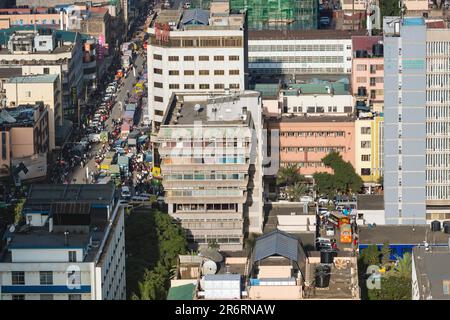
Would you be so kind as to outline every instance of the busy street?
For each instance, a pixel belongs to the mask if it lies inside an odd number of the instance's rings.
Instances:
[[[121,195],[124,200],[146,201],[153,195],[160,196],[159,181],[152,173],[152,151],[149,137],[150,133],[150,128],[147,123],[142,123],[142,108],[146,105],[147,87],[147,75],[145,39],[139,31],[143,29],[148,15],[143,14],[134,25],[137,30],[131,29],[128,37],[132,38],[121,45],[119,54],[115,56],[106,76],[99,84],[96,91],[92,95],[85,107],[80,126],[72,133],[70,141],[65,143],[51,170],[50,181],[54,183],[92,183],[105,184],[112,181],[122,190]],[[151,14],[151,8],[146,13]]]

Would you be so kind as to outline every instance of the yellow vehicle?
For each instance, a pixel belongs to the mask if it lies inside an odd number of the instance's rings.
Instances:
[[[351,243],[352,241],[352,232],[350,224],[344,224],[340,226],[340,242],[343,243]]]

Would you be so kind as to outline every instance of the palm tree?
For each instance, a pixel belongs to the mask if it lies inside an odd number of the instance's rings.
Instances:
[[[277,175],[277,185],[287,186],[291,186],[295,184],[297,182],[304,181],[306,180],[304,176],[300,174],[300,169],[298,165],[288,165],[290,166],[282,167],[280,168]]]
[[[407,252],[408,253],[404,253],[403,258],[401,258],[397,256],[397,261],[396,265],[392,271],[393,271],[394,275],[401,277],[408,278],[412,277],[411,276],[412,270],[412,261],[411,254]]]
[[[296,182],[296,183],[292,185],[287,187],[286,191],[290,198],[294,201],[300,201],[300,198],[308,192],[308,188],[306,184],[303,182]]]

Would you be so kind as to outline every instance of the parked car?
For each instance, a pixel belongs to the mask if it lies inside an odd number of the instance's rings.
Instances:
[[[318,200],[318,204],[321,205],[326,205],[331,201],[326,197],[320,197]]]
[[[130,190],[128,186],[122,186],[121,191],[121,197],[124,199],[129,199],[131,195]]]
[[[309,203],[314,201],[312,197],[310,196],[303,196],[300,198],[300,202],[305,203]]]
[[[326,235],[329,236],[334,236],[335,234],[334,226],[330,225],[329,224],[326,228]]]

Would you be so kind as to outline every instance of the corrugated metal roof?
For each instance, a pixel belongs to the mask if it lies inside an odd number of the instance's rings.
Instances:
[[[191,10],[185,10],[182,19],[181,23],[184,25],[186,24],[195,25],[208,25],[209,19],[209,11],[205,10],[198,9],[195,9]]]
[[[277,255],[282,256],[289,259],[294,261],[298,261],[298,248],[299,244],[296,238],[282,231],[278,230],[275,230],[258,238],[256,241],[254,252],[254,261],[259,261],[268,257]]]

